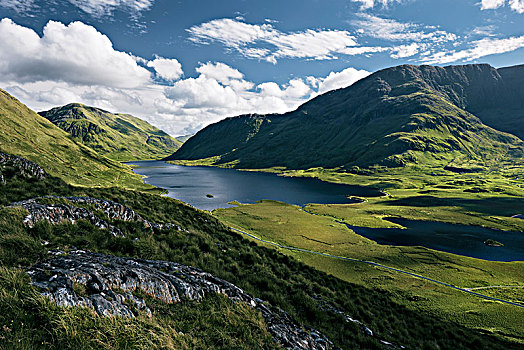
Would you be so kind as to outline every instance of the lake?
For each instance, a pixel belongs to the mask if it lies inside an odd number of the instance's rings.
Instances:
[[[193,167],[173,165],[162,161],[137,161],[127,163],[137,166],[134,171],[139,174],[145,176],[144,182],[168,190],[168,196],[185,202],[199,209],[208,210],[231,207],[227,202],[236,201],[243,203],[252,203],[264,199],[275,200],[302,206],[308,203],[331,204],[355,203],[356,200],[346,198],[349,196],[375,197],[384,195],[379,191],[368,187],[328,183],[317,179],[284,177],[268,173],[244,171],[211,167]],[[210,194],[214,197],[206,197]]]
[[[276,200],[302,206],[308,203],[329,204],[355,203],[356,200],[348,199],[347,196],[376,197],[384,194],[373,188],[329,183],[310,178],[295,178],[283,177],[268,173],[242,171],[209,167],[195,167],[179,166],[160,161],[137,161],[128,163],[137,166],[134,171],[139,174],[145,176],[144,181],[155,186],[166,189],[169,196],[183,201],[203,210],[231,207],[228,202],[252,203],[264,199]],[[473,226],[457,225],[438,222],[415,221],[393,218],[391,221],[401,225],[407,229],[378,229],[347,226],[358,234],[373,240],[380,244],[412,246],[421,246],[450,253],[489,260],[502,261],[524,260],[524,232],[506,232]],[[484,243],[488,238],[503,243],[504,247],[488,247]]]
[[[392,217],[389,221],[396,223],[407,229],[385,228],[369,228],[346,225],[356,233],[360,235],[375,241],[380,244],[411,246],[422,246],[441,251],[449,252],[455,254],[495,261],[524,261],[524,232],[503,231],[474,226],[461,225],[438,222],[416,221]],[[503,243],[503,247],[491,247],[484,244],[487,239],[491,239]]]

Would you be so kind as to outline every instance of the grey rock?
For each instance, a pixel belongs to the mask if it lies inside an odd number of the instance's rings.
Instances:
[[[7,183],[4,176],[2,173],[2,168],[6,166],[10,166],[15,168],[21,176],[28,178],[44,179],[47,175],[44,169],[39,165],[24,158],[4,153],[0,153],[0,183],[4,185]]]
[[[221,293],[235,302],[243,302],[261,312],[275,341],[286,349],[313,349],[326,350],[335,348],[328,338],[319,331],[300,325],[285,312],[275,308],[267,303],[248,294],[239,287],[196,268],[170,262],[118,257],[79,250],[75,250],[67,253],[60,251],[51,251],[53,257],[46,261],[36,264],[27,271],[36,287],[40,288],[43,294],[62,306],[80,306],[93,308],[98,314],[106,316],[114,315],[124,317],[135,317],[136,310],[143,310],[148,314],[152,313],[143,299],[134,296],[135,291],[141,291],[166,303],[176,303],[182,300],[199,300],[209,293]],[[83,287],[80,296],[75,289],[75,285]]]
[[[27,210],[29,214],[24,220],[25,225],[32,227],[38,222],[46,220],[52,224],[57,224],[65,222],[75,223],[76,221],[81,219],[86,220],[95,226],[101,229],[107,229],[115,236],[123,236],[121,231],[104,220],[100,219],[94,212],[86,208],[74,206],[75,203],[92,206],[98,211],[111,220],[133,221],[142,223],[147,228],[154,229],[152,228],[160,229],[175,228],[180,231],[188,231],[175,224],[160,224],[151,222],[145,219],[133,210],[119,203],[107,200],[87,197],[64,197],[48,196],[35,198],[14,203],[10,206],[20,206]],[[64,199],[72,204],[41,204],[40,199]]]

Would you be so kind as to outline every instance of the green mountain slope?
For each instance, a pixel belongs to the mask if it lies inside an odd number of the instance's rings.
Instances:
[[[322,166],[326,168],[381,165],[388,166],[401,166],[413,163],[431,164],[468,163],[494,161],[522,156],[524,143],[517,137],[493,128],[522,135],[524,131],[524,109],[518,107],[524,100],[524,90],[514,77],[524,73],[524,66],[496,70],[488,65],[474,65],[442,67],[405,65],[379,71],[347,88],[329,92],[306,103],[293,112],[280,115],[246,115],[227,119],[207,127],[185,143],[169,160],[190,160],[217,157],[216,165],[228,163],[242,168],[263,168],[277,166],[298,169]]]
[[[39,164],[50,174],[61,178],[72,184],[87,186],[120,186],[132,188],[144,188],[149,187],[142,183],[140,177],[133,173],[129,167],[99,155],[91,149],[72,140],[68,134],[24,105],[6,92],[0,89],[0,152],[21,156]]]
[[[127,114],[114,114],[104,110],[75,103],[38,113],[54,124],[72,135],[75,140],[88,146],[101,154],[118,161],[142,160],[163,158],[177,150],[182,143],[145,121]]]

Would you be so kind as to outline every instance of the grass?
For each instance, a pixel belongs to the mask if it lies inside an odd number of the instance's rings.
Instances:
[[[72,184],[91,187],[105,187],[118,186],[135,189],[146,190],[153,187],[143,183],[139,175],[133,173],[130,167],[100,155],[90,148],[78,143],[71,139],[70,135],[60,129],[22,104],[4,91],[0,89],[0,152],[8,153],[26,158],[40,165],[51,175],[59,177]]]
[[[29,285],[29,278],[21,269],[0,267],[0,348],[5,349],[35,349],[42,348],[65,349],[206,349],[252,349],[259,346],[266,349],[278,349],[273,342],[261,315],[253,309],[241,303],[234,303],[225,297],[218,295],[210,295],[198,303],[163,304],[148,300],[155,306],[152,315],[141,314],[133,319],[118,317],[100,317],[93,310],[86,308],[60,308],[43,296],[33,287]]]
[[[76,103],[39,113],[51,122],[72,135],[74,140],[91,148],[100,154],[119,162],[138,160],[160,159],[168,156],[175,152],[182,143],[145,121],[127,114],[115,114],[104,110]]]
[[[411,348],[449,348],[453,347],[501,349],[518,348],[517,344],[496,338],[482,331],[469,329],[451,320],[431,314],[414,311],[395,299],[395,295],[382,289],[346,282],[328,273],[312,268],[306,259],[303,263],[294,258],[260,246],[234,233],[210,215],[187,206],[178,201],[150,194],[116,188],[106,189],[102,188],[90,189],[74,187],[52,179],[30,185],[31,194],[87,195],[116,201],[128,205],[150,221],[176,223],[190,232],[184,232],[173,229],[152,232],[132,222],[110,221],[125,233],[125,237],[113,237],[109,232],[99,229],[84,221],[73,224],[50,225],[42,222],[30,230],[22,224],[25,213],[20,209],[3,207],[0,211],[0,265],[7,276],[0,284],[0,301],[2,325],[18,324],[16,336],[11,336],[1,344],[1,348],[16,348],[16,339],[23,339],[25,348],[37,347],[43,341],[49,347],[74,348],[80,344],[80,339],[86,339],[85,348],[147,348],[152,344],[166,344],[165,348],[253,348],[255,343],[268,348],[275,345],[267,341],[267,329],[261,324],[259,315],[241,305],[230,304],[227,300],[211,298],[200,303],[183,303],[170,306],[149,301],[154,314],[151,319],[142,317],[132,320],[99,317],[86,309],[60,309],[39,297],[22,271],[24,267],[46,258],[48,249],[72,247],[116,255],[173,261],[200,268],[237,285],[246,291],[281,308],[302,323],[319,329],[341,348],[376,348],[380,346],[377,339],[364,335],[358,326],[343,321],[342,316],[323,309],[319,299],[366,323],[382,339]],[[8,185],[2,188],[2,204],[8,200],[20,200],[29,195],[18,190],[20,180],[8,179]],[[43,241],[49,242],[45,247]]]
[[[440,252],[421,247],[405,247],[381,245],[356,234],[330,216],[333,205],[311,205],[306,208],[323,214],[313,216],[299,207],[272,201],[263,201],[253,205],[241,205],[232,208],[215,210],[214,215],[224,222],[231,226],[240,228],[266,240],[299,248],[376,262],[426,276],[444,282],[461,287],[468,288],[493,285],[524,285],[524,262],[492,262]],[[394,296],[394,300],[412,309],[439,315],[445,318],[472,328],[482,328],[487,331],[524,340],[524,311],[518,308],[488,302],[407,276],[356,263],[340,261],[299,252],[279,250],[302,261],[315,268],[350,282],[385,291]],[[344,218],[352,218],[350,206],[337,206],[333,212]],[[475,310],[474,316],[464,315],[467,310]],[[356,219],[361,223],[369,223],[373,220]],[[378,227],[383,220],[374,217]],[[357,207],[367,203],[351,205]]]

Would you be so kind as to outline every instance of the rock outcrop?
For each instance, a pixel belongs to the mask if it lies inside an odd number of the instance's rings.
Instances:
[[[306,329],[295,321],[287,314],[248,294],[235,285],[195,268],[171,262],[118,257],[78,250],[66,252],[52,251],[53,258],[35,265],[27,271],[31,277],[34,285],[41,289],[43,295],[47,296],[61,306],[77,306],[92,307],[100,315],[116,315],[126,317],[134,317],[141,310],[147,314],[151,312],[145,300],[134,295],[138,290],[166,303],[175,303],[185,300],[200,300],[208,293],[221,293],[236,302],[243,302],[261,312],[275,341],[285,348],[292,349],[334,349],[333,344],[320,332],[310,328]]]
[[[19,175],[28,178],[44,179],[47,175],[44,169],[39,165],[24,158],[4,153],[0,153],[0,184],[6,184],[6,180],[2,171],[2,168],[7,167],[11,167],[15,168]]]
[[[74,223],[78,220],[86,220],[95,226],[101,229],[107,229],[115,236],[121,236],[122,232],[117,228],[107,222],[96,215],[94,211],[74,204],[78,204],[91,207],[111,220],[131,221],[140,222],[147,228],[156,229],[170,228],[174,227],[180,231],[184,230],[177,225],[171,224],[160,224],[151,222],[145,219],[133,210],[119,203],[112,201],[87,197],[59,197],[49,196],[47,197],[40,197],[14,203],[11,206],[20,206],[27,210],[29,213],[24,220],[25,225],[32,227],[39,221],[46,220],[53,224],[68,222]],[[61,203],[57,204],[50,204],[41,202],[46,199],[50,199],[58,201],[57,202],[66,200],[68,204]]]

